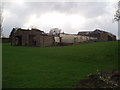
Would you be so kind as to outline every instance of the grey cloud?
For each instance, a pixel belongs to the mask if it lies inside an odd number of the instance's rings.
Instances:
[[[63,3],[62,5],[60,4],[61,5],[56,5],[54,6],[56,10],[60,10],[61,11],[69,14],[73,14],[76,13],[81,14],[86,17],[89,18],[96,17],[94,16],[100,15],[106,12],[105,8],[107,7],[107,3],[103,2],[98,3],[94,2],[86,2],[88,3],[83,2],[75,3],[77,2],[73,3],[72,2],[68,3]]]
[[[116,35],[117,28],[116,30],[115,25],[110,24],[106,25],[101,24],[100,21],[96,21],[96,19],[95,18],[99,16],[103,16],[107,14],[107,15],[111,14],[107,8],[110,5],[109,2],[26,2],[25,1],[24,6],[16,5],[18,4],[9,3],[5,3],[4,5],[4,9],[5,9],[9,10],[12,14],[12,16],[5,21],[3,25],[4,25],[4,30],[5,28],[4,32],[10,32],[12,28],[16,26],[21,27],[29,20],[28,16],[32,14],[37,14],[38,17],[43,14],[47,12],[57,11],[61,13],[63,13],[69,15],[74,14],[78,14],[83,16],[87,19],[91,19],[91,21],[90,22],[86,22],[84,28],[80,28],[83,29],[93,29],[94,26],[95,28],[95,24],[100,26],[102,28],[108,29],[112,32],[115,32]],[[67,32],[69,32],[70,29],[70,33],[75,32],[77,31],[72,31],[72,28],[68,28],[66,27],[70,25],[65,24],[67,25],[62,29],[66,29]],[[112,30],[115,28],[115,31]],[[6,35],[9,33],[5,33]],[[66,30],[64,30],[62,30],[64,31]],[[108,27],[110,28],[107,28]]]
[[[77,13],[78,14],[82,14],[87,17],[90,18],[94,17],[98,15],[104,14],[106,12],[106,8],[108,4],[107,2],[46,2],[48,3],[44,2],[38,2],[40,3],[36,2],[31,2],[33,3],[26,3],[28,6],[30,11],[32,9],[33,11],[31,12],[37,12],[42,13],[46,12],[57,11],[68,14],[68,15],[71,14]]]
[[[11,6],[13,5],[12,4],[6,8],[8,9],[14,14],[16,14],[19,18],[19,16],[23,18],[25,17],[26,19],[27,15],[28,15],[32,13],[37,13],[38,17],[39,16],[44,13],[46,12],[59,11],[59,12],[68,14],[68,15],[72,14],[76,13],[74,14],[79,14],[84,16],[88,18],[97,17],[95,16],[101,15],[105,13],[106,13],[106,9],[105,8],[107,7],[107,3],[106,2],[102,2],[98,3],[92,2],[84,3],[86,2],[64,2],[66,3],[62,2],[26,2],[25,5],[26,6],[20,7],[16,5]]]

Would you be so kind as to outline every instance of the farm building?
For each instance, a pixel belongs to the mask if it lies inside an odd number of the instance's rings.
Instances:
[[[85,42],[96,41],[98,39],[96,37],[88,36],[79,35],[75,35],[74,38],[74,42],[77,43]]]
[[[82,32],[78,32],[78,35],[80,35],[92,37],[96,37],[97,39],[97,41],[112,41],[116,40],[116,36],[114,34],[107,32],[97,29],[93,31]]]
[[[54,43],[54,37],[50,35],[45,34],[43,31],[37,29],[33,29],[29,30],[18,28],[17,29],[15,28],[14,27],[10,35],[11,41],[11,45],[22,46],[20,45],[25,46],[52,46]]]
[[[67,45],[79,43],[94,41],[111,41],[116,40],[116,36],[108,32],[102,31],[103,30],[98,30],[87,32],[78,32],[78,34],[73,34],[61,33],[60,34],[60,30],[56,28],[51,30],[49,34],[43,33],[45,32],[38,29],[33,29],[33,27],[30,31],[29,29],[13,28],[13,29],[11,32],[10,37],[11,41],[11,45],[22,46],[48,46],[63,45]],[[57,32],[58,30],[59,32]]]
[[[57,42],[65,45],[68,44],[80,43],[84,42],[95,41],[98,39],[95,37],[84,36],[82,35],[72,34],[60,33],[59,36],[55,36],[55,42]]]

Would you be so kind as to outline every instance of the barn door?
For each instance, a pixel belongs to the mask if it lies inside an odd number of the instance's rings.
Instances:
[[[15,45],[20,46],[22,45],[22,36],[15,36]]]
[[[32,46],[36,46],[36,40],[35,35],[29,35],[29,45]]]

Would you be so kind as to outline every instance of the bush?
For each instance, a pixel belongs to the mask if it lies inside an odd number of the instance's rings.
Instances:
[[[120,86],[120,71],[118,70],[112,70],[114,71],[109,72],[111,71],[102,71],[94,73],[89,73],[91,74],[87,75],[87,78],[82,80],[80,80],[80,82],[75,85],[75,88],[119,88]]]

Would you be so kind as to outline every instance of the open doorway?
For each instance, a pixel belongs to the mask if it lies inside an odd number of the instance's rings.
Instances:
[[[20,46],[22,45],[22,36],[15,36],[15,45]]]
[[[36,46],[36,36],[34,35],[29,35],[29,45],[32,46]]]
[[[108,41],[112,41],[112,38],[109,34],[108,37]]]

